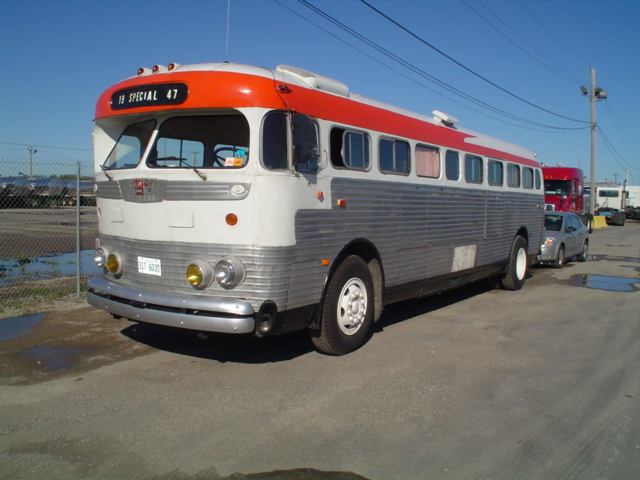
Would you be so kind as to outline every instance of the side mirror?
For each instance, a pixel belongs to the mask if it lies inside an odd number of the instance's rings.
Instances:
[[[293,166],[306,164],[318,156],[318,149],[316,133],[316,128],[314,123],[309,116],[303,114],[293,113],[292,118],[293,150]]]

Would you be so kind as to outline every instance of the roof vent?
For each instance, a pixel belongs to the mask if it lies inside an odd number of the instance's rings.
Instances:
[[[276,69],[276,71],[296,79],[311,88],[314,89],[346,97],[349,97],[349,90],[347,86],[341,82],[330,78],[315,74],[299,68],[283,65],[279,65]]]
[[[445,125],[443,126],[452,127],[460,121],[458,119],[452,116],[437,110],[435,110],[431,113],[434,115],[434,119]]]

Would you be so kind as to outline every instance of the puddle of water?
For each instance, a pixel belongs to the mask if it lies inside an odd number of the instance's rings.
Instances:
[[[22,259],[16,259],[0,260],[0,286],[6,286],[21,282],[26,278],[30,280],[38,280],[62,276],[74,275],[76,272],[76,252],[60,254],[54,254],[41,257],[30,257]],[[100,275],[102,270],[98,268],[93,261],[93,250],[82,250],[80,256],[80,270],[83,275]]]
[[[26,356],[36,359],[39,363],[52,370],[58,370],[68,368],[70,365],[71,361],[70,357],[81,353],[88,349],[52,348],[44,346],[38,346],[29,349],[24,352]]]
[[[640,258],[626,257],[620,257],[601,255],[592,255],[594,256],[589,256],[589,260],[592,261],[601,261],[605,260],[625,262],[640,263]]]
[[[640,289],[640,279],[621,277],[617,277],[597,275],[574,275],[570,277],[569,282],[571,285],[587,287],[588,288],[620,292],[631,292]]]
[[[31,331],[32,328],[43,320],[46,314],[44,313],[39,313],[21,317],[16,317],[0,320],[0,341],[7,341],[15,339]]]

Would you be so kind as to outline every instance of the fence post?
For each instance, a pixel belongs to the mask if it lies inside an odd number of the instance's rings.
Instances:
[[[76,183],[76,278],[76,288],[77,298],[80,299],[81,285],[81,268],[80,264],[81,256],[81,240],[80,217],[80,187],[81,165],[79,161],[77,162]]]

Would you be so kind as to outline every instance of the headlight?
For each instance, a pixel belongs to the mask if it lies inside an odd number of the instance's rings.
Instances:
[[[108,255],[105,249],[100,247],[94,251],[94,262],[98,267],[103,268],[105,267],[107,261],[107,257]]]
[[[243,281],[245,274],[245,268],[241,261],[236,258],[228,258],[219,261],[215,266],[214,273],[216,281],[224,288],[233,288]]]
[[[547,237],[542,245],[543,247],[546,246],[553,246],[556,240],[552,237]]]
[[[206,289],[211,283],[214,276],[211,266],[206,262],[197,258],[191,262],[186,271],[186,277],[188,282],[194,287],[198,289]]]
[[[119,254],[115,253],[112,253],[107,256],[106,261],[106,269],[112,274],[116,276],[120,276],[123,272],[124,268],[124,264]]]

